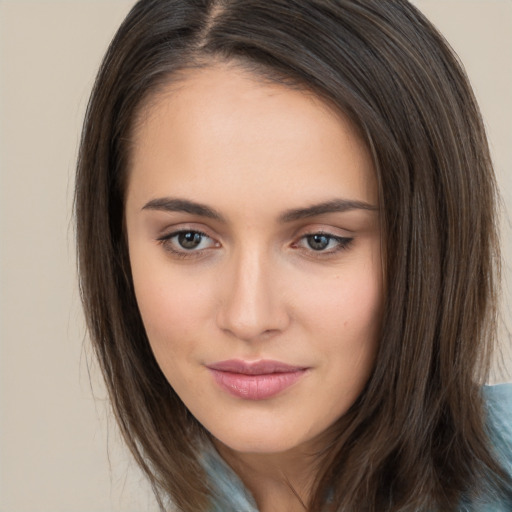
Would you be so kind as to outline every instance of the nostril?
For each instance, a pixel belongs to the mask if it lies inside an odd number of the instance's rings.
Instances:
[[[217,316],[217,324],[220,329],[232,336],[244,341],[261,340],[269,339],[285,329],[289,323],[284,306],[285,305],[273,304],[268,299],[261,303],[240,300],[229,303],[225,303],[221,306]]]

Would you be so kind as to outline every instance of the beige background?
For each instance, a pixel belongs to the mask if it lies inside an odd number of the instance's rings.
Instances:
[[[107,44],[133,0],[0,0],[0,512],[136,512],[157,510],[144,483],[118,441],[117,432],[109,415],[102,386],[93,367],[91,388],[86,364],[90,354],[82,345],[85,336],[76,287],[71,210],[74,164],[82,116],[95,72]],[[506,205],[512,203],[512,0],[417,0],[418,4],[445,34],[466,65],[481,104]],[[507,284],[504,311],[510,327],[512,234],[509,221],[503,223]],[[508,375],[497,376],[499,381],[511,376],[512,359],[507,357]]]

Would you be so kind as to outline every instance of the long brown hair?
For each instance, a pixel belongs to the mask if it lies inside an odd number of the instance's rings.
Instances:
[[[200,447],[207,435],[166,381],[151,352],[135,299],[123,227],[124,194],[131,128],[143,102],[188,67],[206,65],[214,59],[238,62],[262,77],[306,88],[334,104],[359,127],[372,153],[379,183],[386,285],[382,332],[375,370],[357,402],[332,428],[335,440],[325,454],[308,510],[321,511],[329,495],[329,510],[358,511],[454,510],[461,502],[510,492],[510,482],[496,460],[488,436],[481,387],[487,376],[494,340],[499,267],[495,206],[496,188],[489,152],[479,110],[463,68],[445,40],[417,9],[404,0],[141,0],[134,6],[109,47],[94,86],[83,129],[76,183],[76,209],[80,286],[91,339],[103,372],[114,410],[126,442],[152,484],[163,511],[170,497],[183,512],[207,511],[211,492],[199,461]]]

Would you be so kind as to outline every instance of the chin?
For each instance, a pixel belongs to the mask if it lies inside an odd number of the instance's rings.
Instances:
[[[294,448],[294,444],[290,444],[289,440],[279,439],[263,439],[229,439],[228,442],[221,441],[224,446],[234,452],[240,453],[263,454],[274,454],[286,452]]]
[[[264,431],[254,432],[246,431],[234,432],[212,433],[214,440],[218,442],[230,451],[238,453],[255,454],[277,454],[291,451],[307,444],[309,439],[299,436],[293,437],[282,428],[276,427],[269,431]]]

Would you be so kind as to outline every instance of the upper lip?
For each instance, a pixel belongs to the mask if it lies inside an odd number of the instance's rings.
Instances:
[[[291,373],[307,369],[301,366],[290,365],[279,361],[269,360],[262,360],[253,362],[233,359],[234,360],[226,360],[206,365],[209,369],[226,372],[250,375],[260,375],[276,373]]]

